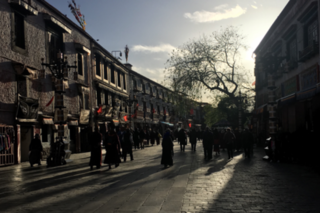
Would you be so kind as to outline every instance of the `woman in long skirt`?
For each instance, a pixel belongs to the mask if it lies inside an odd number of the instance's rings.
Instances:
[[[109,169],[111,169],[111,165],[114,164],[116,168],[117,167],[119,166],[119,163],[121,163],[120,154],[120,149],[121,147],[120,142],[118,136],[114,130],[114,125],[112,124],[111,123],[108,127],[108,131],[105,136],[105,142],[106,154],[105,158],[104,163],[109,165]]]
[[[91,142],[90,140],[91,150],[90,162],[89,164],[92,171],[94,165],[99,169],[101,166],[102,153],[101,146],[101,142],[102,138],[101,134],[96,126],[95,130],[96,131],[92,133]]]
[[[169,128],[165,133],[163,138],[162,145],[163,150],[162,151],[162,155],[161,164],[164,165],[165,169],[168,165],[172,166],[173,164],[173,143],[170,134],[171,134]]]
[[[34,140],[33,138],[29,146],[29,162],[31,167],[33,167],[33,164],[38,163],[36,164],[41,165],[41,161],[40,163],[41,157],[41,153],[43,150],[42,144],[40,140],[40,135],[38,134],[36,134]]]

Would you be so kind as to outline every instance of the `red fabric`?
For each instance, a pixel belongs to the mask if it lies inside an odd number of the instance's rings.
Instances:
[[[155,113],[155,109],[153,107],[152,112],[153,113]]]
[[[127,123],[128,119],[128,116],[126,115],[125,114],[124,119]]]
[[[192,125],[190,122],[189,125],[190,129]]]
[[[55,96],[53,96],[50,101],[46,104],[46,106],[47,108],[50,104],[51,106],[52,101],[53,103],[54,97]]]
[[[190,111],[191,116],[192,115],[194,114],[194,110],[192,108]]]
[[[97,111],[98,114],[102,113],[102,107],[101,105]]]
[[[166,115],[166,110],[164,110],[164,115]]]

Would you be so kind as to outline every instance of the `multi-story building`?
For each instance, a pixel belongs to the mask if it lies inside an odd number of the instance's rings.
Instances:
[[[271,27],[255,51],[256,57],[255,69],[256,83],[256,124],[259,132],[266,132],[273,133],[280,129],[284,132],[293,132],[299,129],[315,130],[320,128],[320,123],[317,118],[320,111],[320,98],[317,94],[320,92],[319,65],[319,2],[316,0],[290,0]]]
[[[100,124],[110,119],[116,122],[120,114],[127,113],[127,108],[120,105],[121,101],[127,97],[128,88],[126,79],[128,74],[126,67],[95,41],[90,35],[55,8],[43,0],[7,0],[0,2],[0,24],[1,28],[0,55],[0,133],[10,133],[10,146],[0,150],[0,165],[6,165],[28,161],[29,143],[36,133],[40,134],[44,149],[49,153],[51,145],[55,142],[58,132],[56,123],[57,117],[62,116],[65,121],[64,130],[67,158],[70,156],[71,152],[80,152],[88,149],[88,135],[92,130],[95,124]],[[78,67],[68,71],[62,82],[58,82],[50,70],[41,66],[42,63],[53,64],[62,57],[66,57],[69,64]],[[62,100],[65,107],[63,116],[57,113],[56,102]],[[62,99],[57,98],[56,89],[63,88],[64,94]],[[96,113],[101,106],[102,113]]]

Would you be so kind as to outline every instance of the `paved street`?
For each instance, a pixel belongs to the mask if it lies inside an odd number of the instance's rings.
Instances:
[[[161,156],[161,146],[150,147],[134,152],[134,161],[123,163],[117,168],[108,169],[105,164],[100,170],[90,171],[88,164],[89,158],[89,153],[73,154],[74,161],[66,166],[47,168],[43,166],[31,168],[27,163],[10,167],[0,168],[0,212],[71,212],[78,213],[93,212],[97,213],[120,212],[158,213],[205,212],[302,212],[314,213],[320,211],[320,177],[304,166],[276,163],[268,163],[261,160],[263,152],[256,150],[255,157],[251,160],[246,159],[240,154],[236,155],[233,160],[227,161],[226,152],[208,162],[204,161],[200,143],[196,153],[190,152],[190,145],[186,146],[186,152],[181,154],[177,143],[175,142],[174,166],[164,170],[160,164]]]

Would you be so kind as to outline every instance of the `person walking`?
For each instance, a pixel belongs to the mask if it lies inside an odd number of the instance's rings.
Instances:
[[[139,132],[137,128],[136,127],[133,133],[133,138],[135,151],[137,149],[139,149],[140,137],[140,136]]]
[[[217,129],[214,129],[213,134],[213,140],[214,148],[214,152],[216,152],[216,156],[220,155],[220,134]]]
[[[157,145],[160,145],[160,140],[162,136],[160,132],[159,133],[159,129],[158,131],[157,129],[155,137]]]
[[[169,128],[165,133],[163,137],[162,144],[162,153],[161,164],[166,168],[168,165],[171,166],[173,165],[173,154],[174,156],[173,148],[173,144],[172,139],[170,135],[171,134]]]
[[[90,144],[91,146],[91,153],[89,165],[92,171],[94,165],[99,169],[101,166],[102,152],[101,148],[101,144],[102,136],[98,129],[98,127],[95,127],[95,131],[92,133],[91,138]]]
[[[41,153],[43,150],[42,144],[40,139],[40,135],[38,134],[36,134],[34,139],[32,139],[30,144],[29,147],[29,162],[31,167],[33,167],[33,164],[38,163],[36,164],[41,165]]]
[[[249,158],[249,159],[251,158],[253,143],[253,136],[251,132],[246,128],[245,128],[243,133],[242,134],[242,142],[245,154],[245,158]]]
[[[189,136],[191,145],[191,149],[192,151],[196,151],[197,139],[197,133],[193,128],[190,132]]]
[[[150,133],[150,140],[152,147],[155,143],[155,140],[157,136],[157,134],[155,130],[156,129],[152,129]]]
[[[135,160],[133,158],[132,147],[133,137],[131,132],[129,128],[127,127],[126,131],[125,129],[123,144],[123,154],[124,162],[126,162],[127,154],[130,154],[131,161]]]
[[[187,144],[187,140],[185,130],[182,128],[181,128],[178,135],[178,140],[180,144],[180,148],[182,152],[183,151],[184,153],[185,149],[185,145]]]
[[[213,136],[208,127],[207,127],[204,132],[202,137],[203,143],[204,153],[204,157],[207,161],[208,160],[212,159],[212,148],[213,142],[212,144],[213,140],[212,142],[213,138]]]
[[[114,164],[116,168],[117,167],[119,166],[119,163],[121,163],[120,155],[120,151],[121,145],[118,136],[114,130],[114,124],[110,124],[108,127],[108,131],[105,136],[105,143],[106,153],[104,163],[109,165],[109,169],[111,169],[111,165]]]
[[[227,147],[228,157],[228,159],[233,159],[233,146],[235,138],[235,135],[232,133],[230,128],[228,128],[227,131],[224,136],[224,140]]]
[[[140,148],[143,149],[144,149],[144,144],[145,134],[143,130],[141,129],[140,133],[139,137],[140,135],[140,143],[139,141],[140,145]]]

